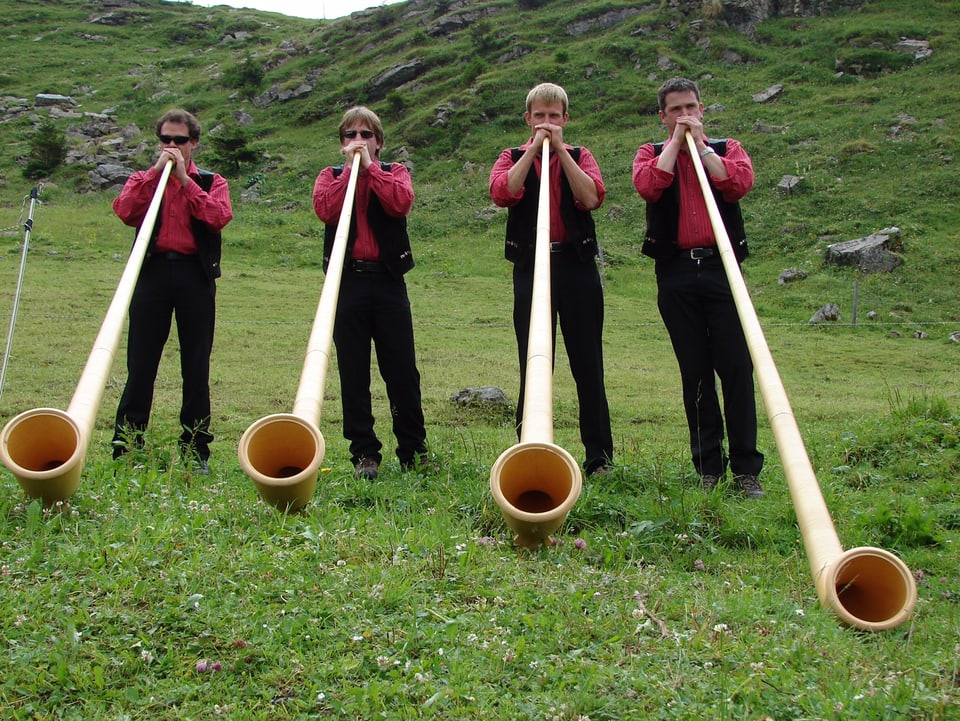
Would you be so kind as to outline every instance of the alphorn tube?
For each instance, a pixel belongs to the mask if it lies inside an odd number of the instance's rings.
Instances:
[[[692,136],[687,132],[686,139],[689,152],[694,162],[725,272],[732,292],[754,366],[755,373],[780,456],[821,606],[836,613],[842,623],[867,631],[883,631],[897,627],[911,616],[917,600],[916,584],[910,570],[898,557],[883,549],[863,547],[843,551],[807,453],[787,397],[754,309]]]
[[[46,506],[67,501],[78,488],[84,460],[100,404],[119,343],[126,315],[149,244],[162,199],[173,165],[172,161],[165,165],[122,275],[72,399],[66,411],[50,408],[38,408],[23,412],[9,421],[0,434],[0,461],[13,473],[28,497],[41,499]]]
[[[292,412],[266,416],[251,424],[240,439],[238,453],[240,465],[253,482],[263,500],[285,512],[296,512],[308,503],[316,488],[319,468],[325,454],[325,442],[318,428],[323,399],[324,385],[330,359],[334,323],[349,233],[361,153],[354,154],[347,187],[306,353]]]
[[[514,531],[517,545],[533,548],[552,543],[550,534],[560,527],[580,495],[582,484],[581,470],[570,453],[553,443],[552,394],[553,355],[550,256],[549,139],[544,139],[541,157],[541,173],[530,323],[526,361],[524,404],[519,443],[504,451],[491,468],[490,479],[491,492],[508,526]]]

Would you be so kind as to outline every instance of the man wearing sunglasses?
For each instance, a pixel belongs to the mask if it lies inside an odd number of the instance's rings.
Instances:
[[[164,347],[175,315],[180,349],[182,388],[180,453],[193,472],[209,475],[210,413],[209,371],[214,332],[216,279],[220,274],[221,231],[233,217],[228,182],[221,175],[198,169],[192,157],[200,138],[201,127],[196,117],[184,110],[178,109],[167,111],[155,124],[160,150],[152,168],[132,174],[113,204],[114,213],[127,225],[140,228],[167,162],[173,163],[147,252],[130,304],[127,355],[128,378],[117,408],[112,454],[117,460],[129,450],[142,447],[153,400],[154,385]]]
[[[325,224],[324,269],[326,273],[355,156],[361,154],[333,334],[340,378],[344,436],[350,443],[351,458],[357,477],[369,480],[377,478],[382,457],[382,444],[375,433],[370,389],[371,343],[375,346],[379,370],[386,387],[398,460],[403,470],[432,471],[426,443],[426,433],[421,401],[420,375],[416,365],[412,316],[404,276],[414,265],[406,219],[414,200],[411,178],[405,165],[378,161],[385,140],[379,116],[364,106],[347,109],[339,126],[340,151],[346,159],[345,164],[326,168],[318,174],[312,196],[316,214]]]

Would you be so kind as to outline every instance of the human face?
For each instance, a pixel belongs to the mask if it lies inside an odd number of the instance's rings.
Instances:
[[[550,125],[560,127],[564,127],[570,117],[564,111],[562,102],[551,102],[535,101],[531,103],[530,110],[525,113],[525,120],[528,125],[535,130],[540,126],[545,126]]]
[[[358,149],[361,145],[365,145],[370,159],[377,157],[381,146],[373,129],[367,125],[367,123],[361,120],[356,120],[343,130],[343,136],[341,140],[341,146],[345,149],[351,147]]]
[[[177,143],[174,139],[179,139],[185,137],[189,137],[190,133],[188,126],[185,123],[168,121],[163,123],[159,135],[165,137],[169,138],[169,142],[164,143],[162,139],[157,139],[162,147],[175,147],[179,150],[184,160],[184,165],[188,166],[192,157],[192,153],[199,141],[191,139],[182,144]]]
[[[702,120],[704,106],[699,100],[696,93],[691,90],[667,93],[665,98],[664,109],[659,112],[659,116],[666,126],[670,134],[674,132],[678,119],[684,117],[693,117]]]

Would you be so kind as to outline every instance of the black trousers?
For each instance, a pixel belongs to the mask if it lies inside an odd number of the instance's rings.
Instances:
[[[759,475],[765,458],[757,449],[757,417],[752,363],[732,294],[719,255],[697,261],[681,253],[672,260],[657,262],[658,307],[670,337],[680,369],[683,401],[688,426],[693,464],[700,475],[722,475],[728,464],[733,474]],[[725,413],[729,444],[729,459],[723,451]],[[719,378],[723,399],[723,412],[718,399],[715,376]]]
[[[613,461],[613,444],[608,403],[605,393],[602,342],[604,313],[603,292],[595,261],[582,262],[571,248],[564,252],[551,254],[551,295],[553,348],[556,349],[556,329],[558,319],[578,396],[580,436],[585,448],[584,470],[589,473]],[[526,367],[533,288],[532,268],[515,267],[513,274],[514,298],[513,318],[519,355],[520,385],[516,419],[518,438],[521,433],[526,376]]]
[[[350,441],[351,460],[354,464],[364,457],[382,461],[382,444],[375,432],[370,389],[371,379],[371,343],[375,346],[378,368],[386,387],[392,422],[392,430],[397,442],[396,454],[402,465],[411,465],[420,454],[427,452],[425,423],[421,402],[420,377],[416,364],[412,315],[405,282],[385,272],[357,272],[345,267],[341,280],[333,337],[336,348],[341,390],[344,437]]]
[[[175,316],[180,349],[182,388],[180,448],[185,452],[188,448],[200,458],[207,459],[212,435],[209,431],[211,407],[209,385],[209,372],[215,324],[215,283],[209,279],[197,258],[181,256],[175,260],[160,254],[145,259],[130,305],[127,350],[127,381],[117,409],[114,439],[114,458],[119,457],[126,449],[126,443],[142,444],[142,435],[148,424],[153,400],[154,386],[164,346],[169,336],[172,320]]]

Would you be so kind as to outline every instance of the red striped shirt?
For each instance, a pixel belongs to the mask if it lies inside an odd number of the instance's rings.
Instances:
[[[392,163],[389,170],[383,170],[379,161],[373,161],[367,169],[361,170],[357,180],[352,217],[356,219],[357,234],[352,249],[351,258],[357,260],[380,261],[379,246],[368,221],[368,211],[371,195],[375,193],[387,215],[398,218],[406,216],[412,207],[414,199],[412,181],[407,168],[399,163]],[[315,212],[321,221],[328,225],[337,225],[345,198],[351,168],[348,164],[336,179],[330,166],[321,171],[316,180],[313,192],[313,203]]]
[[[521,187],[517,194],[511,194],[507,186],[507,174],[513,166],[512,152],[509,148],[502,151],[491,171],[490,180],[490,194],[493,201],[498,207],[511,207],[517,205],[525,194],[525,185]],[[591,152],[586,147],[581,147],[578,165],[594,182],[598,195],[597,209],[601,206],[605,198],[605,187],[599,166]],[[550,242],[564,242],[568,240],[567,230],[561,212],[560,202],[550,202]],[[562,164],[552,151],[549,160],[550,184],[550,199],[560,199],[560,190],[563,171]],[[543,160],[538,156],[534,159],[532,168],[539,178]],[[587,208],[575,199],[575,206],[581,211],[596,210]],[[532,139],[519,147],[524,152],[531,144]],[[573,147],[566,144],[568,151]]]
[[[678,246],[682,249],[716,246],[716,241],[705,201],[692,159],[685,148],[678,153],[673,173],[656,167],[658,157],[654,153],[654,146],[649,143],[638,148],[633,165],[633,182],[638,192],[647,202],[657,202],[664,191],[672,185],[675,175],[679,180],[680,204],[681,210],[678,222]],[[713,184],[726,202],[737,202],[753,187],[754,175],[751,160],[738,141],[728,138],[726,155],[720,157],[727,169],[728,177],[724,179],[711,178]]]
[[[198,253],[191,223],[192,217],[200,220],[213,232],[220,232],[233,217],[228,182],[220,174],[215,175],[209,192],[203,190],[197,183],[200,176],[195,164],[191,161],[188,172],[193,181],[184,186],[174,177],[170,177],[165,188],[158,219],[160,225],[155,250],[159,252],[173,251],[190,255]],[[140,227],[159,184],[160,174],[152,166],[149,170],[135,172],[127,181],[121,193],[113,202],[113,211],[127,226]]]

